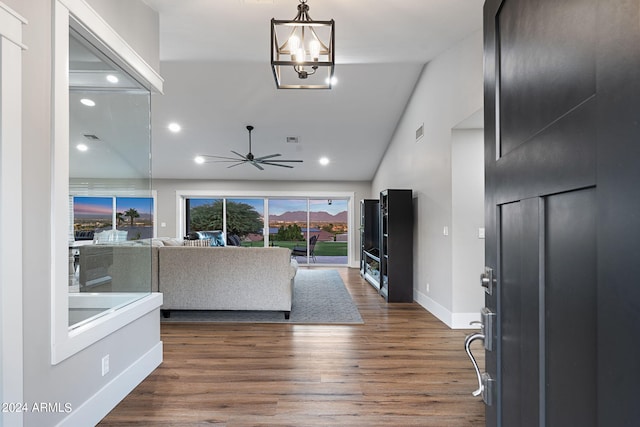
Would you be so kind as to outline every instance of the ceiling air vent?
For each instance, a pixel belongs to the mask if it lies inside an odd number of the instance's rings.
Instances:
[[[96,135],[92,134],[84,134],[83,136],[87,139],[93,141],[99,141],[100,139]]]
[[[424,124],[423,124],[416,130],[415,135],[415,139],[417,143],[424,135]]]
[[[298,137],[292,136],[288,136],[290,137],[286,137],[286,142],[289,143],[295,144],[299,143],[299,141]]]

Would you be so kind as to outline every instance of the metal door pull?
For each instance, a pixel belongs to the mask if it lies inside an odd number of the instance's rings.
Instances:
[[[470,346],[472,342],[478,339],[485,339],[484,333],[475,333],[468,335],[465,339],[465,350],[471,360],[475,370],[477,376],[478,382],[478,389],[471,394],[474,396],[478,396],[482,394],[484,388],[482,378],[479,367],[471,351]]]

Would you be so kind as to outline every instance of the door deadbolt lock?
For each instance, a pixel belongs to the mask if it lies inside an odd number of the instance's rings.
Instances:
[[[480,275],[480,279],[481,285],[485,290],[486,294],[492,295],[494,286],[496,281],[493,269],[485,266],[485,271]]]

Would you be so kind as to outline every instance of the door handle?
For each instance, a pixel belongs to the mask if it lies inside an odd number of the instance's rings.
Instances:
[[[472,392],[472,395],[476,397],[481,395],[484,402],[487,406],[492,406],[495,393],[495,380],[487,373],[481,373],[478,365],[471,351],[470,346],[472,342],[479,339],[487,340],[484,333],[475,333],[468,335],[465,339],[465,349],[474,367],[477,376],[478,384],[478,389]],[[482,328],[485,328],[486,324],[482,324]],[[486,341],[485,342],[486,347]]]
[[[485,350],[489,351],[493,351],[494,333],[494,329],[496,325],[496,314],[486,307],[481,308],[481,321],[472,321],[468,324],[473,325],[480,325],[481,332],[484,334],[483,340]]]
[[[473,341],[480,339],[484,340],[485,338],[484,333],[474,333],[469,335],[465,339],[465,350],[469,357],[474,367],[477,376],[478,384],[478,389],[472,392],[472,395],[477,397],[482,394],[484,389],[483,383],[483,379],[478,365],[471,351],[470,346]]]

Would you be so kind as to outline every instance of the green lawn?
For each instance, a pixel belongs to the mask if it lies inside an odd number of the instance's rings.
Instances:
[[[317,242],[315,248],[315,256],[347,256],[347,242]],[[286,247],[291,249],[295,246],[304,246],[306,242],[302,241],[298,242],[288,241],[272,241],[274,246]],[[262,242],[243,242],[242,246],[262,247],[265,244]]]

